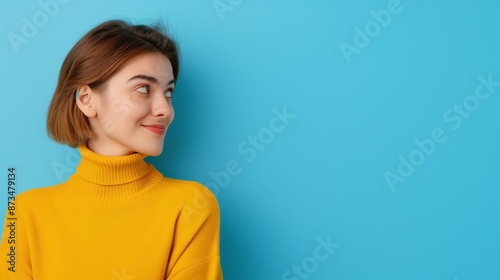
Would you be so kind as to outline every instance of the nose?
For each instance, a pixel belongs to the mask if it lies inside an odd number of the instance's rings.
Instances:
[[[170,98],[166,98],[163,93],[159,92],[160,93],[155,93],[154,97],[152,99],[152,114],[156,117],[171,119],[173,118],[173,107]]]

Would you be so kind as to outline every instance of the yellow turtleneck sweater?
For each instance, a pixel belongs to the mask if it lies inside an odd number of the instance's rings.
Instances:
[[[7,212],[0,248],[0,279],[32,280],[175,280],[222,279],[219,252],[219,211],[216,199],[209,190],[197,182],[166,178],[151,165],[144,161],[145,155],[138,153],[125,156],[104,156],[93,152],[84,146],[78,146],[83,159],[67,182],[46,188],[37,188],[21,193],[15,198],[15,213]]]

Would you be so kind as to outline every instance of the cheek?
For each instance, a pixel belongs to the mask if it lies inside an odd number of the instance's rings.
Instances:
[[[108,112],[106,114],[110,117],[114,119],[123,120],[129,120],[134,118],[141,114],[142,110],[140,103],[126,98],[118,98],[109,103],[107,107]]]

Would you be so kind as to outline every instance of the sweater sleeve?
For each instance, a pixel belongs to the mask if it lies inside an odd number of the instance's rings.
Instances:
[[[207,188],[200,184],[196,184],[194,188],[191,196],[180,205],[180,213],[177,220],[174,235],[174,244],[169,258],[173,261],[167,269],[166,280],[190,280],[194,279],[215,280],[223,280],[220,262],[219,246],[220,218],[218,203],[215,197]]]
[[[23,214],[21,198],[18,196],[9,205],[7,209],[2,232],[2,239],[0,245],[0,279],[11,280],[33,280],[31,272],[31,265],[28,242],[25,215]]]

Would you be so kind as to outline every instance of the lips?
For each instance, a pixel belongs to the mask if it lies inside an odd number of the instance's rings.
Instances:
[[[145,128],[156,134],[161,135],[165,134],[166,130],[166,126],[163,124],[148,124],[146,125],[141,125]]]

